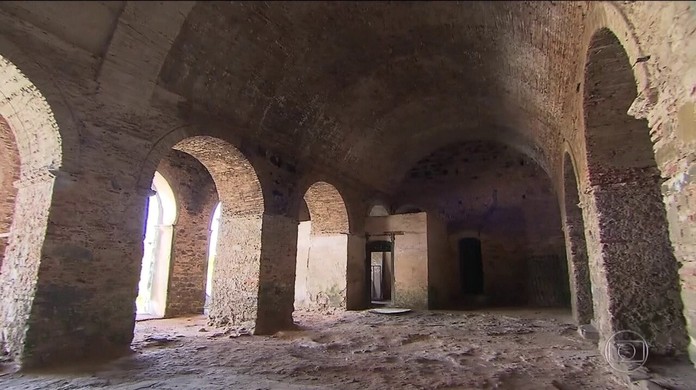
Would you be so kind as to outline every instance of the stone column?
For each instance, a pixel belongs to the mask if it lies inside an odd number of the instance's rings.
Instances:
[[[370,288],[366,280],[369,280],[367,273],[368,272],[365,247],[366,243],[365,237],[352,234],[347,235],[347,247],[348,251],[347,266],[347,275],[346,310],[361,310],[369,307],[370,299]]]
[[[256,323],[258,306],[259,281],[261,260],[263,219],[261,215],[240,216],[235,214],[223,205],[218,236],[216,261],[214,267],[212,293],[209,317],[211,322],[218,327],[229,324],[253,327]]]
[[[587,254],[587,243],[586,243],[582,212],[578,205],[578,196],[573,197],[565,196],[572,199],[573,204],[568,204],[569,200],[566,199],[564,215],[564,225],[563,229],[565,237],[566,251],[570,288],[572,313],[575,320],[579,325],[588,324],[593,320],[593,298],[591,289],[589,260]]]
[[[36,346],[25,346],[33,306],[35,302],[35,291],[40,267],[42,263],[48,217],[55,177],[47,171],[34,177],[25,177],[13,184],[17,189],[17,203],[12,224],[11,235],[7,237],[8,244],[5,252],[5,257],[0,274],[0,347],[26,366],[32,365]]]
[[[681,287],[681,296],[684,307],[684,314],[687,326],[687,330],[690,340],[688,351],[691,361],[696,364],[696,179],[696,162],[686,165],[674,164],[675,167],[680,166],[679,170],[661,186],[666,206],[667,218],[669,222],[670,236],[674,247],[675,255],[681,265],[679,271]]]
[[[294,291],[297,245],[297,220],[283,215],[273,215],[265,213],[263,219],[261,257],[258,292],[258,315],[256,322],[255,334],[272,334],[283,329],[290,329],[293,325],[292,315],[294,308]]]
[[[593,293],[595,304],[594,311],[600,334],[600,346],[617,331],[632,330],[642,335],[650,345],[651,351],[657,354],[669,354],[685,350],[687,342],[684,331],[684,324],[677,272],[677,263],[673,255],[668,235],[662,198],[653,177],[646,176],[634,182],[608,183],[590,186],[589,190],[588,205],[585,216]]]
[[[20,186],[20,192],[29,191],[34,198],[30,210],[19,210],[15,221],[23,228],[22,237],[11,243],[7,277],[13,280],[3,284],[13,295],[3,294],[3,325],[8,331],[11,352],[18,354],[23,367],[43,366],[91,357],[125,353],[128,349],[133,336],[135,301],[142,255],[143,222],[147,195],[124,191],[116,185],[116,177],[106,181],[101,176],[84,173],[77,177],[64,175],[59,172],[54,184],[51,179]],[[45,203],[50,203],[47,228],[42,225],[37,214],[49,209]],[[33,245],[43,239],[43,245]]]

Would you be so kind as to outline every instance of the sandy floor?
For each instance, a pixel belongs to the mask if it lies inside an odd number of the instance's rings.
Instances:
[[[139,322],[136,327],[136,337],[133,344],[134,354],[97,367],[83,367],[78,374],[69,372],[11,374],[0,377],[0,389],[72,389],[95,388],[131,389],[394,389],[626,389],[614,380],[596,347],[578,336],[566,313],[527,310],[490,312],[423,312],[398,315],[384,315],[365,312],[351,312],[329,315],[298,313],[295,318],[302,330],[282,332],[270,337],[250,336],[236,330],[225,332],[207,326],[204,317]]]

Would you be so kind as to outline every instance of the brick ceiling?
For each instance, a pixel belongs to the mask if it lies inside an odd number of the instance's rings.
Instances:
[[[160,86],[178,94],[203,113],[221,118],[234,130],[304,160],[335,170],[383,190],[392,191],[415,162],[441,147],[470,139],[493,139],[505,142],[541,160],[560,143],[559,129],[570,92],[575,92],[578,76],[575,72],[585,4],[562,2],[326,3],[249,3],[207,2],[194,5],[162,68],[159,79]]]

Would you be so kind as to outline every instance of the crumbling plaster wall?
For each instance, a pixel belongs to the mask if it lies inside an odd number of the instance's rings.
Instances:
[[[178,216],[174,226],[174,239],[170,265],[168,288],[165,317],[172,317],[190,314],[202,314],[205,301],[205,296],[210,230],[212,215],[218,202],[218,195],[212,178],[203,165],[192,156],[180,151],[172,150],[160,163],[157,170],[170,184],[177,200]]]

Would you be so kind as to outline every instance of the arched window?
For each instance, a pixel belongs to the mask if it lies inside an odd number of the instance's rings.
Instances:
[[[156,172],[153,181],[152,187],[154,194],[149,198],[145,230],[144,247],[141,272],[136,301],[136,313],[141,317],[163,317],[165,313],[169,267],[171,256],[173,225],[176,219],[176,201],[170,185],[162,175]]]

